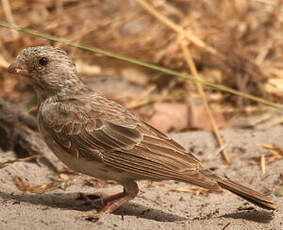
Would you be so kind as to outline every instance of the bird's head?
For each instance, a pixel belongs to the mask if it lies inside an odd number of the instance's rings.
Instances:
[[[43,97],[43,99],[49,96],[55,95],[63,90],[71,90],[77,86],[80,86],[82,83],[78,76],[75,66],[72,61],[68,56],[66,52],[60,49],[50,46],[38,46],[34,47],[30,47],[22,50],[18,55],[15,61],[9,66],[8,71],[11,73],[15,73],[23,76],[27,78],[30,82],[36,91],[39,97]]]

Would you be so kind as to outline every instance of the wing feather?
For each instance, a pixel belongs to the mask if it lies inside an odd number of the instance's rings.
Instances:
[[[196,158],[177,143],[152,127],[140,121],[127,111],[121,106],[113,102],[109,103],[103,102],[103,108],[100,100],[108,100],[95,97],[93,101],[85,98],[76,98],[80,102],[73,103],[74,99],[69,101],[65,98],[64,100],[45,103],[40,110],[41,121],[42,128],[48,130],[53,140],[69,153],[77,157],[82,157],[91,160],[95,160],[99,159],[111,167],[121,169],[137,175],[160,180],[182,178],[184,173],[190,178],[196,175],[199,171],[201,167],[200,162]]]

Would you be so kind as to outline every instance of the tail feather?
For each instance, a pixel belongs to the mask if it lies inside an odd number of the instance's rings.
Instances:
[[[225,178],[218,177],[218,176],[207,170],[203,170],[202,173],[207,176],[217,181],[218,185],[222,188],[227,190],[235,194],[252,203],[262,208],[272,210],[276,210],[277,208],[276,204],[274,202],[270,196],[264,195],[244,186]]]
[[[242,185],[236,183],[227,179],[221,178],[221,179],[217,181],[220,186],[221,187],[232,192],[233,193],[254,204],[258,206],[266,209],[275,210],[277,209],[276,205],[270,196],[267,196],[257,192]]]

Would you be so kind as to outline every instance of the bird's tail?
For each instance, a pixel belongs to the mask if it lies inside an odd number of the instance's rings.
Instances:
[[[222,188],[228,190],[233,193],[254,204],[265,209],[275,210],[277,209],[276,205],[270,196],[264,195],[244,186],[225,178],[220,177],[212,173],[212,172],[208,170],[204,170],[200,172],[206,176],[217,181],[218,185]]]

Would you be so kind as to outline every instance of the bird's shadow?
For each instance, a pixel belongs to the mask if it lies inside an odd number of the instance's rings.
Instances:
[[[243,219],[259,223],[268,223],[272,220],[274,216],[274,212],[272,211],[258,210],[254,209],[252,210],[240,211],[228,214],[227,214],[220,216],[224,218]]]
[[[0,197],[6,200],[13,200],[18,203],[24,202],[29,203],[36,205],[43,205],[63,209],[82,211],[99,210],[103,207],[94,207],[90,205],[85,205],[79,202],[76,198],[78,198],[78,193],[67,193],[33,194],[27,194],[15,195],[3,192],[0,191]],[[136,216],[137,218],[141,218],[158,221],[159,222],[171,222],[188,220],[187,218],[176,215],[152,208],[149,208],[143,205],[129,202],[122,206],[116,211],[112,214],[124,216]],[[253,209],[254,210],[241,211],[223,215],[215,218],[224,218],[243,219],[260,223],[269,223],[273,218],[273,212]]]
[[[36,205],[43,205],[63,209],[82,211],[100,210],[103,207],[95,207],[90,205],[86,205],[80,202],[76,198],[78,197],[78,193],[65,193],[27,194],[16,195],[0,192],[0,197],[6,200],[13,200],[18,203],[24,202]],[[186,218],[156,209],[147,207],[139,204],[134,204],[130,202],[122,206],[116,211],[112,214],[124,216],[136,216],[137,218],[141,218],[158,221],[159,222],[167,222],[182,221],[186,220]]]

